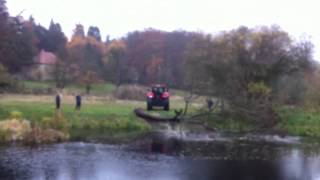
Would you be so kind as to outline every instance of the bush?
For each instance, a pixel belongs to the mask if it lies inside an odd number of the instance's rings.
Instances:
[[[48,129],[53,127],[53,119],[50,117],[43,117],[41,121],[40,122],[40,126],[43,128]]]
[[[46,129],[53,129],[63,131],[63,132],[67,132],[68,127],[68,123],[65,119],[61,111],[56,111],[53,118],[51,117],[43,117],[40,122],[40,127]]]
[[[0,124],[0,141],[4,142],[13,141],[24,140],[29,133],[31,132],[31,126],[29,121],[25,120],[10,119],[10,120],[1,121]]]
[[[8,118],[13,119],[22,119],[23,117],[23,113],[18,111],[13,111],[11,112],[10,113],[10,117]]]
[[[140,86],[126,85],[122,85],[124,86],[120,86],[115,93],[115,97],[119,99],[128,100],[136,100],[141,101],[145,100],[145,95],[146,91],[144,87]]]
[[[65,141],[69,139],[69,135],[68,133],[64,133],[60,131],[52,129],[42,129],[38,127],[34,127],[32,130],[32,132],[28,134],[28,135],[26,138],[26,143],[35,144],[48,143],[52,143],[61,142]]]

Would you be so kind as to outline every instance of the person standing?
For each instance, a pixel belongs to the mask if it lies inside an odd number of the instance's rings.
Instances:
[[[81,102],[82,98],[81,100],[81,95],[77,95],[76,98],[76,105],[75,109],[78,110],[82,109],[81,108]]]
[[[60,109],[61,103],[61,97],[59,93],[58,92],[55,98],[56,109]]]

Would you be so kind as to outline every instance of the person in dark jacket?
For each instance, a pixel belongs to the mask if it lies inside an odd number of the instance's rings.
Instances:
[[[78,110],[80,110],[81,106],[81,99],[82,101],[81,95],[77,95],[76,98],[76,105],[75,109]]]
[[[61,98],[59,94],[57,94],[55,98],[56,109],[60,109],[61,102]]]

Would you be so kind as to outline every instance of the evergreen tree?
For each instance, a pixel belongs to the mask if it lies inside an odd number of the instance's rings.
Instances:
[[[7,41],[8,31],[8,15],[6,6],[6,2],[4,0],[0,0],[0,62],[3,62],[4,60],[4,56],[3,52],[5,47],[5,45],[8,40]]]
[[[62,29],[59,23],[54,23],[54,22],[52,19],[51,21],[48,32],[47,43],[47,50],[56,54],[61,57],[64,53],[67,40],[67,39],[62,31]]]
[[[99,28],[94,26],[90,26],[87,34],[88,37],[92,37],[96,39],[97,41],[101,42],[101,37],[100,30]]]
[[[72,36],[72,38],[78,37],[81,38],[85,38],[85,33],[83,25],[79,24],[77,24]]]

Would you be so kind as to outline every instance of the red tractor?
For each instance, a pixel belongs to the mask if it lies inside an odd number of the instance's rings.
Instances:
[[[169,91],[166,85],[160,84],[154,84],[156,85],[152,85],[150,89],[148,89],[147,96],[147,110],[152,110],[153,108],[153,106],[163,107],[165,109],[163,110],[169,111],[169,95],[170,97]]]

